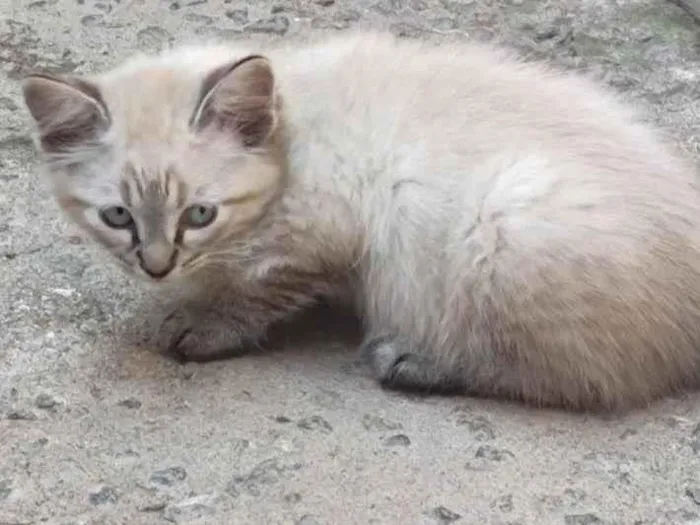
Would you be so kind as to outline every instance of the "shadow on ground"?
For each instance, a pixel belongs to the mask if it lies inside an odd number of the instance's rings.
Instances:
[[[563,67],[588,71],[646,109],[650,118],[664,126],[690,154],[698,154],[700,50],[697,25],[680,7],[660,0],[310,0],[250,1],[0,0],[0,230],[0,524],[148,524],[167,523],[234,524],[587,524],[674,525],[700,522],[700,395],[668,400],[626,417],[605,419],[533,410],[497,402],[462,398],[416,398],[381,391],[356,360],[357,333],[347,318],[309,317],[294,329],[279,331],[263,352],[223,362],[181,366],[144,347],[138,336],[144,292],[97,257],[62,221],[37,174],[17,82],[22,75],[37,68],[84,73],[117,62],[135,50],[149,51],[194,39],[299,37],[307,33],[361,27],[385,28],[405,38],[421,37],[441,41],[462,37],[503,42]]]

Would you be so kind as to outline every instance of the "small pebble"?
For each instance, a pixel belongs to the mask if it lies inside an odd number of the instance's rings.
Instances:
[[[412,24],[401,22],[390,25],[390,31],[397,36],[403,38],[416,38],[420,37],[422,33],[422,29]]]
[[[332,426],[323,417],[316,415],[300,420],[296,426],[305,430],[314,431],[319,431],[325,433],[331,433],[333,430]]]
[[[399,434],[391,436],[384,441],[384,445],[388,447],[398,447],[396,446],[405,447],[410,446],[411,442],[409,437],[403,434]]]
[[[301,517],[297,523],[297,525],[320,525],[320,522],[314,517],[310,515],[305,515]]]
[[[689,511],[685,509],[677,509],[679,510],[668,511],[664,513],[664,517],[665,517],[667,521],[663,522],[664,524],[668,523],[674,525],[682,523],[689,523],[689,525],[696,525],[699,523],[698,518],[700,517],[697,513]],[[635,521],[634,525],[638,525]],[[647,523],[642,524],[647,525]]]
[[[164,469],[153,472],[149,478],[150,483],[163,486],[170,486],[187,478],[187,471],[183,468],[178,466]]]
[[[113,504],[117,503],[119,498],[114,489],[108,486],[102,486],[99,490],[89,493],[89,500],[92,505],[98,506],[111,503]]]
[[[4,479],[6,480],[0,480],[0,501],[7,499],[12,492],[12,484],[10,480]]]
[[[700,439],[696,439],[692,441],[691,440],[690,446],[692,450],[695,454],[700,454]]]
[[[135,398],[128,398],[118,402],[118,405],[121,406],[131,409],[139,409],[142,405],[141,401]]]
[[[691,439],[690,444],[691,448],[695,454],[700,454],[700,423],[696,425],[691,433]]]
[[[537,29],[535,33],[535,40],[539,42],[552,39],[559,35],[560,28],[557,26],[551,26],[547,27],[542,27]]]
[[[466,415],[463,415],[457,418],[457,424],[466,426],[468,429],[472,437],[477,441],[489,441],[495,439],[495,433],[489,421],[485,418],[480,416],[473,418],[466,417]]]
[[[301,501],[303,499],[302,498],[301,494],[294,492],[295,493],[290,493],[285,495],[284,497],[284,501],[288,503],[295,504]]]
[[[685,493],[696,505],[700,505],[700,486],[695,486],[697,487],[690,487],[686,488]]]
[[[366,430],[376,430],[381,431],[398,430],[402,428],[402,424],[391,421],[388,421],[378,416],[370,414],[365,414],[362,420],[362,424]]]
[[[511,494],[507,494],[496,499],[492,502],[491,507],[500,511],[506,513],[512,512],[514,508],[513,501],[513,497]]]
[[[159,512],[165,509],[167,505],[167,502],[154,502],[156,503],[151,503],[140,507],[137,509],[141,512]]]
[[[30,411],[22,409],[17,410],[13,410],[7,413],[7,419],[12,420],[21,420],[32,421],[37,419],[36,415]]]
[[[213,18],[209,16],[193,13],[189,13],[185,15],[184,19],[189,22],[196,24],[209,25],[213,23]]]
[[[502,449],[498,449],[488,446],[480,446],[477,450],[474,457],[487,459],[493,461],[497,461],[499,462],[509,458],[513,458],[514,454],[508,450]]]
[[[235,498],[246,492],[256,497],[260,495],[264,487],[275,484],[290,475],[292,472],[300,470],[303,466],[302,462],[285,459],[272,458],[264,461],[256,465],[252,470],[247,473],[234,476],[228,484],[226,491],[229,495]]]
[[[43,393],[37,396],[35,400],[35,406],[40,409],[50,409],[55,407],[59,403],[56,399],[49,394]]]
[[[276,15],[266,19],[262,19],[245,26],[244,30],[251,33],[258,33],[283,35],[288,31],[290,24],[289,19],[283,15]]]
[[[458,26],[457,22],[453,18],[443,17],[432,21],[433,28],[439,31],[450,31],[455,30]]]
[[[225,11],[225,16],[232,21],[237,24],[242,25],[248,23],[249,19],[248,8],[242,8],[238,9],[234,9]]]
[[[564,521],[565,525],[596,525],[601,524],[604,522],[594,514],[590,513],[585,514],[567,515],[564,517]]]
[[[32,444],[36,449],[45,447],[48,443],[48,438],[43,437],[38,439],[34,441],[33,442]]]
[[[623,432],[621,433],[620,438],[622,440],[626,439],[629,437],[637,435],[640,432],[636,429],[632,428],[628,428]]]
[[[436,518],[441,525],[446,525],[458,521],[461,517],[461,515],[443,506],[439,506],[434,508],[431,514],[434,518]]]
[[[694,428],[691,434],[694,437],[700,437],[700,423],[698,423]]]
[[[206,517],[210,517],[216,514],[215,505],[219,502],[219,497],[214,494],[205,494],[203,495],[191,497],[176,503],[166,506],[163,512],[163,518],[168,521],[175,523],[182,523],[192,521]]]

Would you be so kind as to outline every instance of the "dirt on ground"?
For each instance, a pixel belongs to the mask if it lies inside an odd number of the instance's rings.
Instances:
[[[362,27],[387,29],[405,38],[468,39],[502,42],[563,67],[589,71],[642,107],[692,155],[700,156],[700,28],[687,10],[664,0],[284,0],[276,2],[224,0],[0,0],[0,395],[0,525],[157,524],[161,523],[330,525],[351,524],[591,525],[595,524],[664,525],[700,524],[700,393],[662,401],[648,409],[619,417],[604,418],[530,409],[502,402],[461,398],[416,398],[381,390],[356,360],[357,329],[350,318],[320,311],[271,339],[266,351],[226,362],[181,366],[140,345],[134,333],[155,307],[152,299],[66,227],[37,172],[37,158],[28,139],[29,122],[22,105],[18,80],[33,70],[84,73],[106,68],[138,50],[149,51],[195,39],[296,38],[310,33]]]

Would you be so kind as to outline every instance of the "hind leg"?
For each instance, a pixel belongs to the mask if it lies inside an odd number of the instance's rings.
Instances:
[[[370,365],[382,386],[386,388],[402,391],[427,394],[436,393],[464,393],[469,389],[463,374],[463,371],[457,368],[450,369],[431,356],[415,351],[408,347],[397,338],[388,336],[377,336],[368,338],[361,347],[362,358]]]

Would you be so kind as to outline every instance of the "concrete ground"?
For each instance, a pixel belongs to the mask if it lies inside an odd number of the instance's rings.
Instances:
[[[354,27],[383,27],[409,38],[470,38],[503,41],[565,67],[587,69],[640,103],[693,154],[698,155],[700,115],[700,28],[682,7],[660,0],[281,0],[277,2],[225,0],[0,0],[0,385],[0,525],[156,524],[160,523],[329,525],[338,524],[563,524],[700,524],[700,394],[662,401],[649,409],[618,418],[599,418],[525,409],[517,405],[463,398],[417,399],[380,390],[356,361],[357,334],[348,320],[320,313],[272,338],[269,352],[220,363],[180,366],[147,350],[138,335],[155,303],[110,265],[106,265],[63,222],[36,171],[37,159],[27,139],[27,119],[19,96],[18,79],[32,69],[84,72],[112,64],[137,49],[149,50],[195,38],[279,38]]]

